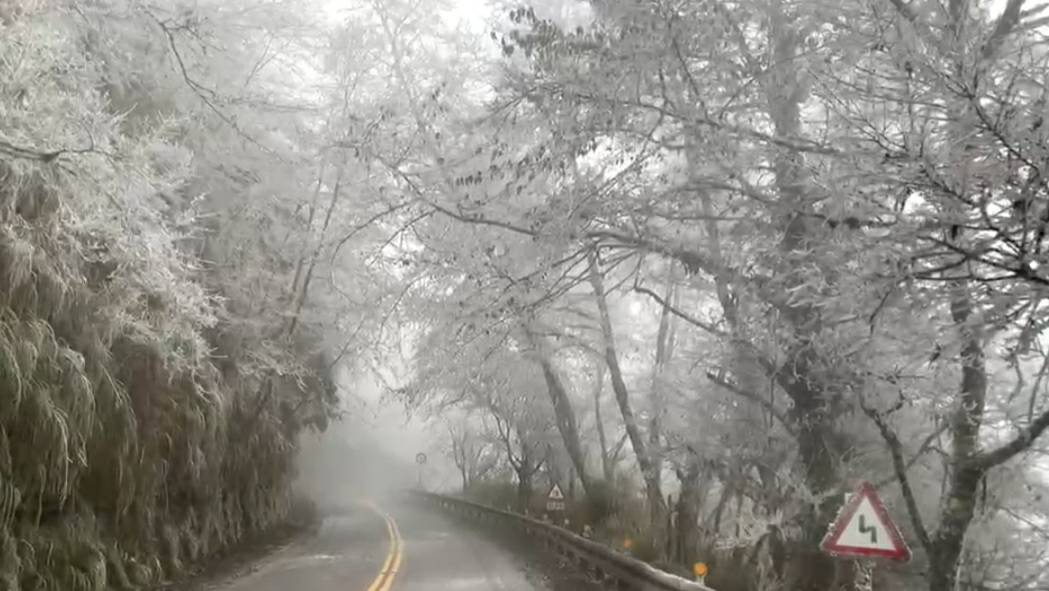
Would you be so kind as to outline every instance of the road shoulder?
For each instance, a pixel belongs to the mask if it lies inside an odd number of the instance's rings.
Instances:
[[[319,525],[319,520],[288,523],[263,532],[228,549],[196,564],[189,570],[173,580],[162,583],[152,587],[151,591],[205,591],[224,581],[248,575],[255,570],[269,558],[285,548],[311,535]]]

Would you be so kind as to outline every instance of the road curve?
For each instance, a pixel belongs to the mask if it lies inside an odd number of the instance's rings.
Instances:
[[[318,532],[309,538],[291,544],[255,566],[251,572],[210,588],[215,591],[549,591],[540,577],[529,571],[525,561],[445,516],[409,502],[397,501],[380,500],[372,506],[362,504],[325,518]]]

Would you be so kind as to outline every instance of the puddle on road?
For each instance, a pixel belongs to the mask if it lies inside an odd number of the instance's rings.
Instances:
[[[414,580],[404,582],[405,588],[409,591],[524,591],[534,591],[534,587],[509,587],[502,581],[495,581],[490,577],[486,576],[470,577],[463,577],[451,579],[445,578],[439,578],[433,581],[421,582]]]
[[[256,566],[251,573],[252,578],[271,574],[275,572],[285,572],[311,568],[333,563],[339,561],[345,561],[345,556],[318,553],[316,554],[296,555],[279,557],[275,557],[265,563]]]
[[[280,566],[291,569],[292,568],[310,567],[343,559],[346,557],[341,556],[326,554],[309,555],[292,557],[279,561]]]

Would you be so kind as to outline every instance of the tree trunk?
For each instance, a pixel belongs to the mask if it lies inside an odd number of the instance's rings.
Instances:
[[[516,470],[516,474],[518,479],[517,490],[516,509],[519,513],[524,514],[528,512],[533,491],[532,479],[533,475],[530,467],[526,466]]]
[[[613,462],[612,453],[608,446],[607,436],[605,430],[603,420],[601,399],[603,390],[603,384],[605,376],[605,368],[604,364],[600,364],[597,370],[597,375],[594,390],[592,395],[595,415],[595,425],[597,432],[602,464],[602,473],[606,484],[612,485],[615,478],[615,467]]]
[[[576,484],[577,480],[575,470],[570,466],[567,479],[568,487],[567,496],[569,500],[574,500],[576,497]]]
[[[830,587],[835,567],[833,561],[820,552],[818,546],[828,524],[832,521],[841,502],[841,496],[832,493],[842,484],[836,467],[835,454],[844,442],[834,427],[834,392],[829,391],[820,376],[821,363],[813,343],[822,330],[822,314],[818,308],[803,300],[799,303],[778,304],[781,312],[790,325],[793,341],[785,356],[788,361],[781,366],[775,378],[794,403],[788,415],[797,426],[797,437],[805,484],[811,494],[822,500],[802,513],[802,536],[791,560],[799,562],[787,567],[792,575],[787,588],[824,591]],[[774,148],[773,163],[777,193],[786,215],[783,221],[784,233],[778,249],[789,272],[785,282],[788,289],[804,286],[808,279],[812,248],[820,231],[806,214],[814,206],[808,192],[811,184],[802,154],[794,149]],[[804,74],[799,71],[797,63],[799,36],[796,23],[784,2],[776,2],[770,7],[769,52],[774,67],[765,86],[769,114],[778,137],[802,137],[800,108],[806,92]],[[822,269],[832,283],[835,269]]]
[[[985,361],[981,331],[973,322],[973,303],[969,282],[956,278],[950,297],[950,314],[961,338],[962,349],[961,354],[962,378],[960,397],[950,424],[951,441],[950,472],[946,502],[941,503],[940,523],[929,544],[929,567],[928,582],[930,591],[954,591],[965,535],[974,516],[977,490],[987,468],[973,462],[979,451],[979,439],[984,413],[987,385]],[[975,154],[968,139],[975,131],[971,124],[972,107],[967,97],[954,96],[948,147],[956,176],[963,184],[959,191],[965,199],[971,189],[963,183],[969,178]],[[969,51],[961,37],[967,18],[964,2],[952,1],[950,5],[946,43],[958,51],[957,71],[961,74]],[[948,241],[965,240],[964,229],[955,235],[953,230],[943,229]],[[1009,35],[1012,26],[1003,20],[1000,35]]]
[[[578,429],[578,424],[571,401],[561,380],[545,352],[538,350],[538,342],[529,332],[529,335],[537,349],[540,364],[554,411],[558,429],[568,455],[578,475],[583,488],[588,497],[592,494],[591,483],[586,470],[585,459]]]
[[[712,533],[715,537],[720,535],[722,519],[724,514],[724,510],[734,492],[734,487],[727,483],[723,483],[723,489],[718,502],[715,508],[712,520]]]
[[[786,556],[783,588],[792,591],[827,591],[833,587],[836,577],[836,560],[821,552],[817,547],[803,541],[789,543]]]
[[[741,521],[743,504],[745,497],[741,490],[736,496],[736,505],[734,529],[734,537],[738,539],[741,533]]]
[[[335,185],[327,207],[316,246],[313,252],[295,304],[295,309],[287,330],[287,335],[292,337],[300,320],[305,303],[308,297],[311,282],[326,236],[335,208],[340,196],[342,183],[343,169],[339,167]],[[296,281],[299,273],[297,268]]]
[[[833,591],[873,591],[873,565],[867,561],[849,560],[837,560],[835,566],[835,579],[832,587]]]
[[[468,468],[465,462],[465,458],[461,459],[457,457],[457,461],[461,479],[462,490],[464,493],[467,491],[469,482],[468,475]]]
[[[682,471],[677,471],[680,482],[680,491],[676,509],[677,514],[676,537],[676,545],[677,554],[673,557],[676,562],[686,567],[690,567],[698,559],[699,536],[698,524],[700,499],[700,466],[698,458],[691,454],[687,467]]]
[[[628,436],[640,466],[645,485],[646,493],[654,524],[662,524],[666,514],[666,507],[657,473],[645,439],[642,434],[630,403],[629,394],[618,361],[613,332],[603,284],[599,271],[596,254],[592,252],[589,255],[589,275],[598,308],[603,336],[605,357],[617,403],[621,413]]]
[[[662,419],[665,409],[662,384],[665,367],[672,354],[673,346],[672,325],[673,321],[670,312],[670,304],[675,294],[672,273],[668,278],[656,341],[656,352],[651,381],[651,396],[652,404],[648,435],[653,475],[653,479],[662,484],[664,459],[662,435]],[[657,534],[664,523],[669,503],[662,506],[650,505],[650,517]]]
[[[984,351],[980,332],[971,324],[972,306],[967,283],[959,282],[952,297],[951,306],[952,318],[962,335],[962,381],[959,401],[950,425],[952,450],[950,463],[952,467],[946,501],[941,511],[939,525],[931,543],[929,581],[929,591],[954,591],[960,558],[963,549],[965,536],[975,514],[977,491],[987,469],[973,461],[979,452],[979,440],[985,405],[987,382]]]

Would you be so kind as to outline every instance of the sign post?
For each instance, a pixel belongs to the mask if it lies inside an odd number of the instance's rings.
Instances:
[[[856,492],[849,497],[821,543],[821,550],[835,557],[860,559],[885,558],[892,560],[906,562],[911,559],[911,552],[874,488],[869,482],[862,482]]]

